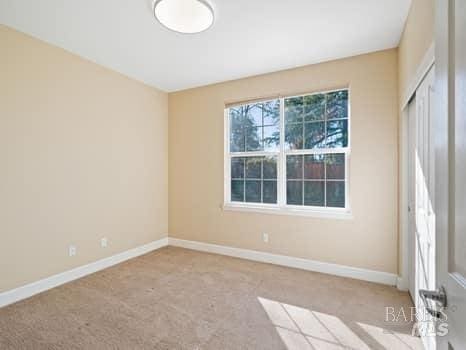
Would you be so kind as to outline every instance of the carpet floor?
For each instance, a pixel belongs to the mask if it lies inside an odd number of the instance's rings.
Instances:
[[[172,247],[166,247],[64,285],[9,306],[0,309],[0,349],[187,349],[191,350],[212,349],[286,349],[290,350],[313,349],[422,349],[419,338],[411,336],[412,323],[403,319],[393,322],[386,320],[386,307],[393,307],[396,315],[402,307],[408,318],[412,304],[408,294],[388,286],[294,269]]]

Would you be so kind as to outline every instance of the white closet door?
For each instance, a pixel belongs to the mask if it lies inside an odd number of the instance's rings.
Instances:
[[[419,319],[420,331],[425,348],[429,350],[435,348],[435,329],[432,319],[425,309],[424,303],[419,294],[419,290],[434,290],[436,285],[435,272],[435,244],[436,240],[435,233],[434,196],[434,148],[432,135],[433,111],[433,98],[434,68],[432,68],[422,82],[416,92],[416,114],[415,119],[414,164],[414,185],[414,230],[415,234],[414,241],[415,288],[414,297]],[[432,328],[432,335],[428,330]]]

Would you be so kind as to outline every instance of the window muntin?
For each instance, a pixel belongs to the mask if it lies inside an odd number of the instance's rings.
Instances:
[[[345,207],[345,153],[329,153],[323,154],[287,155],[286,160],[287,186],[287,205],[293,205],[315,206],[322,207]]]
[[[263,156],[259,157],[253,156],[251,157],[231,157],[231,201],[236,202],[264,203],[277,204],[277,156]]]
[[[285,98],[284,103],[285,108],[284,112],[285,116],[285,144],[287,150],[300,149],[318,149],[342,147],[348,147],[348,90],[334,91],[336,92],[314,94],[304,96]]]
[[[274,151],[278,151],[280,135],[280,111],[279,100],[262,102],[234,107],[229,109],[230,131],[230,152]]]
[[[348,209],[348,197],[347,170],[349,154],[349,94],[347,89],[323,93],[318,93],[277,99],[238,106],[227,109],[228,132],[227,136],[228,148],[228,157],[226,161],[229,168],[226,181],[226,201],[243,205],[262,205],[295,208],[323,208]],[[272,167],[272,172],[267,172]]]

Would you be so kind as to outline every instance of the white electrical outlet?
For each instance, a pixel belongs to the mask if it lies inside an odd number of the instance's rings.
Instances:
[[[101,241],[101,247],[103,248],[107,247],[108,243],[108,239],[106,238],[102,238]]]
[[[69,248],[69,256],[71,257],[76,255],[77,251],[77,250],[76,246],[72,245],[70,245]]]
[[[263,233],[263,241],[266,243],[270,242],[269,241],[269,235],[267,233]]]

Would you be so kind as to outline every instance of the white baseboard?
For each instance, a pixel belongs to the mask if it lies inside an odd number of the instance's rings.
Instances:
[[[2,307],[13,303],[58,286],[93,273],[130,259],[160,248],[168,245],[168,237],[167,237],[117,254],[64,272],[40,280],[5,292],[0,293],[0,307]]]
[[[11,290],[0,293],[0,307],[8,305],[61,285],[109,267],[168,245],[240,258],[279,265],[306,270],[362,280],[384,284],[393,286],[397,286],[400,290],[406,290],[404,286],[404,280],[390,273],[359,268],[299,258],[251,250],[218,245],[194,241],[185,240],[167,237],[88,264],[37,281]]]
[[[302,269],[356,279],[384,284],[393,286],[397,286],[397,275],[390,273],[365,269],[323,262],[263,252],[206,243],[172,238],[168,238],[169,245],[191,249],[206,252],[219,254],[267,263]]]
[[[396,286],[398,290],[403,291],[408,291],[409,287],[408,288],[408,283],[406,279],[400,276],[398,278],[397,276],[397,281]]]

